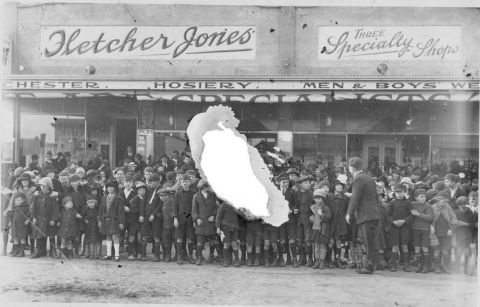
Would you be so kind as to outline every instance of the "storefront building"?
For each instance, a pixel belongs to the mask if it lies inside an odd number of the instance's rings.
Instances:
[[[480,26],[480,11],[475,9],[287,7],[187,6],[88,4],[50,4],[36,7],[10,6],[6,13],[16,18],[6,25],[11,55],[11,73],[2,82],[4,104],[12,113],[12,139],[2,147],[4,161],[25,165],[34,152],[42,157],[47,153],[70,152],[74,158],[85,163],[101,154],[109,158],[112,165],[119,164],[127,146],[133,146],[137,152],[156,161],[161,154],[185,151],[185,130],[191,117],[212,105],[221,104],[230,106],[240,120],[238,130],[245,134],[252,145],[263,143],[279,147],[290,156],[307,164],[315,161],[338,166],[349,157],[362,156],[367,166],[387,170],[392,164],[433,167],[442,163],[448,166],[453,162],[478,164],[479,120],[479,34],[467,29]]]

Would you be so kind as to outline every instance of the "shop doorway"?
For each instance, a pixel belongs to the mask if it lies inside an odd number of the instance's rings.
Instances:
[[[363,156],[364,163],[374,176],[380,176],[382,172],[387,171],[394,165],[399,165],[401,162],[401,142],[399,142],[392,137],[388,136],[377,136],[373,137],[367,137],[364,139],[363,146],[364,158]]]
[[[137,125],[137,121],[136,117],[132,118],[119,118],[115,119],[115,155],[114,159],[115,161],[115,165],[117,166],[121,165],[128,146],[132,146],[135,155],[136,149],[136,139]]]

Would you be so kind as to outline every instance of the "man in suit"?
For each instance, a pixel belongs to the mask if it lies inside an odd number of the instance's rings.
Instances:
[[[129,159],[131,163],[132,162],[135,161],[135,152],[134,154],[132,146],[128,146],[125,153],[124,154],[122,158],[123,162],[125,159]]]
[[[161,160],[160,163],[162,165],[159,165],[163,168],[163,172],[165,173],[169,172],[174,171],[174,167],[175,167],[174,163],[166,156],[168,155],[162,155],[160,159]]]
[[[346,221],[350,224],[353,216],[356,222],[358,229],[358,239],[363,252],[366,257],[364,262],[357,271],[359,274],[372,274],[374,270],[374,265],[378,251],[377,244],[377,239],[380,215],[379,214],[379,207],[377,203],[376,186],[374,179],[363,173],[362,166],[362,161],[359,157],[350,158],[349,165],[349,170],[353,176],[352,192],[346,216]]]

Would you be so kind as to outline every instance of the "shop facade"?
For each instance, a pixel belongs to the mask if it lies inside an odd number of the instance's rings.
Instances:
[[[5,147],[12,161],[25,166],[33,153],[42,157],[47,153],[70,152],[73,158],[85,163],[103,154],[114,166],[120,162],[127,146],[133,146],[136,152],[155,160],[162,155],[185,150],[185,130],[191,117],[213,105],[221,104],[230,106],[240,120],[238,130],[246,135],[251,145],[265,144],[280,147],[287,155],[303,162],[340,165],[349,157],[362,156],[368,168],[386,170],[393,164],[419,166],[450,165],[453,161],[478,164],[479,116],[479,60],[475,52],[480,40],[478,34],[467,31],[468,27],[479,27],[478,10],[464,9],[350,8],[198,6],[194,8],[185,6],[86,4],[52,5],[41,8],[8,7],[18,17],[6,26],[12,46],[11,74],[2,82],[3,98],[13,117],[12,142]],[[61,19],[75,10],[85,12],[74,20]],[[184,19],[173,18],[181,13]],[[429,14],[428,21],[420,17]]]

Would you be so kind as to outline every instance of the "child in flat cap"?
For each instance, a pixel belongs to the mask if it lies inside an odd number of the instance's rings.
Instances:
[[[169,263],[172,259],[172,246],[175,240],[174,231],[175,229],[174,224],[173,201],[173,192],[167,188],[162,188],[158,193],[161,202],[162,210],[163,223],[162,224],[162,239],[163,251],[164,251],[162,260]],[[179,251],[177,249],[175,255],[178,256]],[[176,250],[178,245],[174,246]]]
[[[76,219],[81,219],[82,217],[77,211],[74,207],[72,197],[66,195],[62,200],[62,205],[63,207],[61,211],[60,227],[58,233],[61,238],[61,250],[64,256],[70,259],[74,257],[73,250],[73,242],[77,237],[79,232]]]
[[[12,197],[13,203],[13,211],[11,215],[11,219],[10,224],[11,234],[13,241],[13,247],[11,256],[16,257],[24,257],[24,246],[26,243],[26,239],[28,232],[28,225],[30,224],[29,213],[29,208],[27,204],[25,194],[16,192]]]
[[[298,191],[294,192],[293,197],[294,206],[298,209],[296,236],[297,246],[300,255],[299,264],[309,267],[313,267],[312,250],[312,222],[310,221],[311,211],[310,207],[313,203],[313,195],[311,189],[310,177],[306,176],[303,176],[298,179],[299,187]]]
[[[98,215],[99,211],[98,202],[96,196],[88,194],[86,200],[87,205],[84,209],[83,213],[85,225],[85,236],[84,240],[87,245],[89,258],[93,260],[96,260],[100,258],[101,248],[101,242],[102,240],[98,225]]]
[[[390,202],[387,213],[388,219],[390,223],[390,229],[392,245],[392,264],[390,269],[393,273],[397,270],[398,260],[400,251],[401,259],[403,262],[403,271],[410,272],[408,261],[408,248],[410,233],[410,223],[412,219],[411,211],[412,207],[410,202],[406,197],[406,190],[403,184],[395,186],[395,199]]]
[[[433,210],[430,205],[426,200],[426,191],[423,189],[418,189],[414,191],[415,201],[412,202],[412,208],[411,213],[413,217],[412,226],[412,230],[414,233],[415,260],[417,264],[417,273],[428,273],[429,252],[430,240],[430,227],[433,221]],[[423,259],[421,253],[423,253]]]

